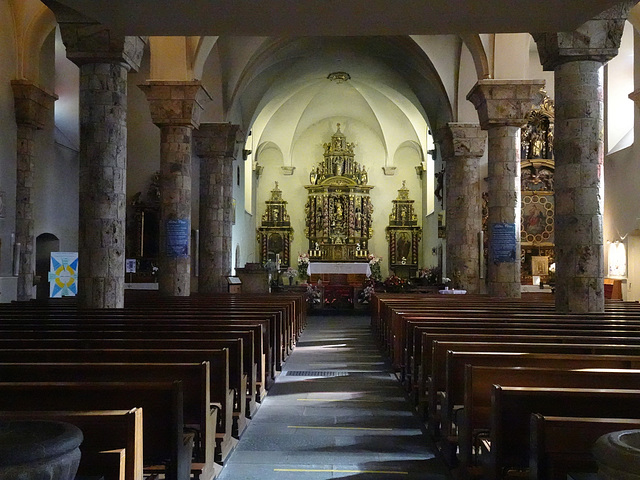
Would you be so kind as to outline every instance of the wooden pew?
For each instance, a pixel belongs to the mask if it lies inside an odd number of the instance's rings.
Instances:
[[[640,353],[640,347],[626,345],[555,343],[528,343],[528,337],[522,336],[519,343],[478,342],[449,342],[437,340],[433,342],[433,352],[432,371],[429,386],[429,413],[434,416],[441,399],[446,396],[449,407],[462,404],[466,387],[465,380],[465,357],[458,361],[458,357],[453,353],[450,357],[449,352],[455,352],[505,353],[509,355],[504,361],[497,360],[503,366],[524,366],[530,361],[526,358],[511,359],[512,353],[527,354],[593,355],[606,355],[634,357]],[[532,360],[536,365],[540,362],[547,363],[544,355],[541,360],[539,356]],[[556,362],[550,357],[549,365],[556,369]],[[450,417],[451,413],[448,409],[444,414]],[[570,367],[568,361],[566,369]]]
[[[531,414],[538,413],[542,415],[608,418],[631,418],[640,408],[640,390],[589,389],[567,388],[504,387],[495,384],[492,388],[491,425],[489,440],[482,442],[480,459],[485,477],[489,480],[501,479],[508,470],[527,470],[529,463],[529,428]]]
[[[458,432],[457,441],[460,461],[464,469],[473,465],[472,452],[475,438],[485,437],[490,428],[491,394],[493,385],[531,387],[599,388],[640,390],[640,370],[628,369],[589,369],[571,370],[567,369],[495,367],[471,365],[465,365],[464,386],[464,404],[457,417]]]
[[[13,339],[0,338],[0,351],[6,350],[10,348],[16,350],[22,348],[31,350],[36,349],[65,349],[72,350],[77,349],[100,350],[138,350],[147,349],[155,351],[162,350],[169,352],[184,350],[228,350],[229,362],[228,377],[229,385],[234,393],[233,411],[236,434],[238,438],[247,426],[246,418],[247,390],[255,391],[255,383],[250,385],[247,376],[243,374],[243,343],[241,338],[217,339],[150,339],[141,334],[141,338],[131,338],[127,339],[115,338],[58,338],[36,339],[23,338]],[[216,379],[213,379],[212,384],[216,385]],[[250,405],[255,403],[251,397]],[[202,357],[201,361],[210,360]]]
[[[149,330],[174,332],[179,336],[182,331],[198,332],[208,336],[213,332],[232,328],[252,328],[257,336],[262,335],[262,345],[256,348],[254,359],[262,359],[265,363],[258,368],[259,372],[265,371],[267,375],[263,387],[267,388],[276,375],[275,352],[279,343],[274,335],[275,327],[272,319],[265,318],[265,314],[248,314],[236,315],[203,312],[191,313],[182,311],[178,318],[174,312],[132,312],[110,309],[75,312],[57,312],[45,314],[37,311],[26,310],[14,317],[9,317],[2,312],[2,305],[0,305],[0,318],[4,319],[0,326],[0,330],[18,329],[25,330],[80,330],[119,329],[135,331],[141,333]]]
[[[437,378],[444,379],[446,371],[446,356],[441,349],[434,351],[434,345],[439,341],[441,346],[445,342],[476,343],[493,344],[542,343],[551,344],[584,345],[586,349],[593,344],[593,348],[587,353],[611,353],[627,355],[637,355],[640,350],[640,339],[620,337],[607,337],[587,335],[583,335],[578,332],[568,335],[533,334],[523,333],[516,334],[512,333],[495,334],[483,333],[481,328],[467,332],[456,332],[452,330],[445,333],[439,333],[428,331],[422,333],[423,343],[422,358],[419,362],[417,388],[418,394],[418,402],[428,403],[429,384],[434,376],[436,377],[436,389],[442,390],[444,386],[444,380],[440,383]],[[458,351],[464,348],[457,348]]]
[[[105,480],[143,480],[143,413],[141,407],[128,410],[65,411],[0,411],[0,420],[24,420],[28,419],[49,420],[67,422],[75,425],[82,430],[84,438],[81,447],[82,456],[77,475],[105,476]],[[105,463],[111,463],[112,459],[108,458],[105,462],[101,457],[112,457],[113,455],[104,452],[117,451],[117,473],[104,471]],[[124,452],[123,475],[120,475],[120,451]]]
[[[228,349],[217,350],[125,349],[101,349],[97,350],[79,349],[0,349],[0,363],[63,363],[84,364],[103,363],[162,364],[185,363],[197,363],[208,362],[210,375],[210,402],[220,409],[217,419],[216,434],[216,461],[223,462],[231,452],[238,442],[232,437],[234,420],[233,413],[233,391],[229,389],[228,376]]]
[[[230,356],[237,354],[238,338],[242,339],[242,369],[231,361],[230,382],[234,385],[234,375],[239,376],[241,371],[247,378],[247,388],[245,396],[245,414],[250,419],[257,409],[256,401],[263,395],[257,382],[258,363],[255,359],[256,346],[260,341],[256,341],[252,330],[224,329],[213,331],[188,331],[163,330],[152,327],[145,329],[122,329],[117,326],[102,325],[96,328],[90,325],[79,328],[62,330],[58,329],[32,328],[0,330],[0,334],[4,340],[0,340],[0,349],[3,341],[17,346],[16,339],[19,343],[32,342],[38,340],[88,340],[82,344],[90,347],[92,340],[136,340],[136,347],[141,347],[152,344],[150,340],[165,341],[170,341],[173,348],[184,345],[202,348],[201,342],[229,340]],[[264,371],[260,380],[264,384]],[[239,369],[237,373],[234,372],[234,366]]]
[[[194,462],[198,463],[202,476],[209,478],[213,474],[217,475],[219,469],[214,462],[221,460],[222,447],[229,448],[221,440],[216,459],[216,436],[217,408],[212,408],[210,400],[210,362],[199,363],[0,363],[0,382],[18,382],[22,381],[39,382],[120,382],[130,381],[141,382],[155,381],[170,382],[178,380],[182,382],[183,394],[183,418],[188,430],[195,432]]]
[[[561,369],[607,368],[612,369],[640,369],[640,357],[635,355],[627,356],[621,355],[557,354],[514,352],[465,352],[447,351],[447,386],[442,396],[441,418],[442,430],[451,433],[455,406],[464,404],[464,373],[466,365],[472,365],[494,367],[527,367]]]
[[[143,408],[143,433],[145,469],[160,465],[168,480],[190,480],[193,435],[184,435],[183,404],[182,382],[4,382],[0,382],[0,410],[30,411],[53,410],[93,410],[126,409],[138,406]]]
[[[586,473],[596,473],[598,469],[596,461],[592,454],[592,447],[600,436],[616,431],[635,429],[640,429],[640,419],[623,419],[546,416],[532,413],[530,427],[530,445],[529,480],[566,480],[568,474],[577,472]]]

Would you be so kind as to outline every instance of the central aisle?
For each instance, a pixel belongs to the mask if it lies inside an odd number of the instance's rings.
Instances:
[[[277,480],[371,479],[442,480],[448,478],[447,470],[434,455],[426,436],[422,433],[419,420],[413,414],[400,385],[373,341],[368,317],[343,316],[321,317],[309,316],[307,326],[296,347],[220,475],[219,480]]]

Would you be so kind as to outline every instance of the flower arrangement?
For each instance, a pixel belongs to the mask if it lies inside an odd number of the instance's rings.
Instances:
[[[383,257],[378,257],[372,254],[368,254],[368,261],[370,266],[371,274],[370,278],[376,282],[382,281],[381,270],[380,263]]]
[[[297,277],[299,272],[295,269],[291,267],[288,267],[286,271],[284,273],[285,276],[289,278],[293,278]]]
[[[305,279],[307,278],[307,273],[310,260],[308,252],[303,252],[298,255],[298,274],[300,278]]]
[[[391,275],[387,277],[383,283],[386,292],[399,292],[403,290],[409,284],[406,280],[395,275]]]
[[[370,303],[372,295],[375,291],[375,281],[370,278],[365,281],[363,285],[363,289],[358,296],[358,300],[361,304],[365,305]]]
[[[423,285],[439,285],[441,280],[441,273],[442,273],[440,268],[436,266],[432,267],[427,267],[423,268],[418,271],[418,276],[421,280]]]
[[[310,307],[321,303],[321,293],[319,287],[311,284],[308,284],[306,293],[305,297],[307,302]]]

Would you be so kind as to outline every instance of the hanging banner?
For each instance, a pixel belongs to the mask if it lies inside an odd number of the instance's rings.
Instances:
[[[181,258],[188,257],[189,252],[190,230],[189,220],[166,220],[166,256],[172,258]]]
[[[511,223],[495,223],[491,225],[491,260],[495,263],[515,263],[516,261],[520,261],[520,256],[516,251],[516,225]]]
[[[78,252],[52,252],[50,260],[50,271],[48,275],[48,279],[50,284],[50,298],[59,298],[65,296],[77,296],[78,262]]]

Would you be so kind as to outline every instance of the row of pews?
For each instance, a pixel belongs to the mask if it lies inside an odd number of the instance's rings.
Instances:
[[[163,478],[169,480],[212,479],[217,476],[292,350],[306,322],[306,301],[297,294],[261,295],[224,294],[165,298],[153,293],[128,292],[124,309],[78,309],[73,302],[45,303],[30,302],[0,305],[0,420],[44,419],[66,421],[78,425],[84,433],[78,478],[103,478],[107,480],[137,480]]]
[[[484,478],[492,480],[527,476],[531,479],[566,479],[569,472],[597,472],[597,466],[590,450],[598,437],[609,432],[640,428],[640,304],[633,302],[609,302],[602,314],[556,314],[552,294],[526,294],[520,299],[503,299],[469,295],[398,295],[379,293],[373,298],[371,314],[372,330],[388,355],[443,457],[458,478]]]

